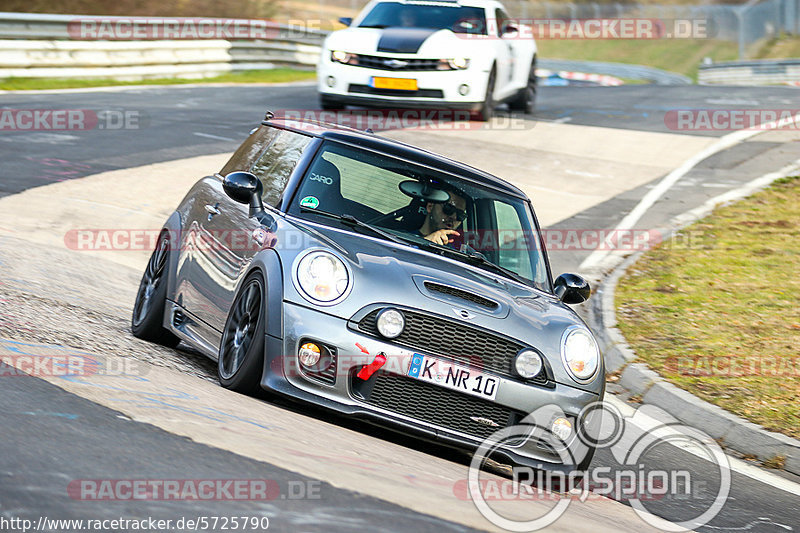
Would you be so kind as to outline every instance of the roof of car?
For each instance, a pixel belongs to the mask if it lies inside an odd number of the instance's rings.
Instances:
[[[409,4],[451,4],[467,6],[476,6],[481,7],[492,6],[498,4],[498,0],[374,0],[377,2],[395,2]]]
[[[382,152],[386,154],[416,162],[460,176],[467,178],[479,183],[492,186],[512,195],[528,199],[527,195],[517,187],[504,180],[486,172],[438,154],[402,142],[377,135],[369,131],[363,131],[340,125],[312,120],[276,117],[265,119],[264,124],[297,131],[324,139],[347,143],[369,150]]]

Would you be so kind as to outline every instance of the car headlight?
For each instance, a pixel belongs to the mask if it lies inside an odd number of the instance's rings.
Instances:
[[[600,354],[597,343],[593,336],[587,329],[577,326],[572,326],[565,331],[562,337],[561,346],[562,361],[572,377],[578,381],[585,382],[594,376],[598,369]]]
[[[331,51],[331,61],[346,64],[357,64],[357,55],[353,54],[342,51]]]
[[[468,58],[461,57],[457,57],[449,60],[448,61],[451,68],[461,70],[468,68],[470,61]]]
[[[522,377],[528,379],[532,378],[539,374],[543,367],[543,363],[540,354],[533,350],[525,349],[518,353],[514,361],[515,371]]]
[[[437,66],[437,70],[462,70],[468,68],[470,60],[466,58],[460,57],[461,58],[445,59],[440,59]]]
[[[317,303],[333,303],[344,296],[350,286],[350,276],[343,262],[337,256],[325,251],[314,251],[304,256],[298,263],[296,269],[296,280],[301,292],[307,298]]]

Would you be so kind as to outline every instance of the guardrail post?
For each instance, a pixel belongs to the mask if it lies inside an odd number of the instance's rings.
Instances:
[[[738,22],[738,59],[745,59],[745,34],[744,15],[744,8],[737,8],[735,12]]]
[[[800,35],[800,0],[795,0],[793,8],[793,12],[794,26],[793,31],[794,35]]]

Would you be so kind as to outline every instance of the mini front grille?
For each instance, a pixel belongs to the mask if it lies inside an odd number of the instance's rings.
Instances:
[[[335,350],[331,350],[330,353],[331,362],[329,367],[322,371],[310,374],[326,383],[331,384],[335,383],[337,365],[336,356]]]
[[[380,371],[376,376],[374,385],[366,401],[369,404],[431,424],[479,438],[485,439],[499,429],[512,425],[522,418],[521,414],[495,403],[413,379]]]
[[[433,71],[438,70],[439,59],[422,59],[412,58],[408,59],[362,55],[356,55],[357,63],[349,63],[353,66],[382,70],[395,71]],[[444,70],[450,70],[449,67]]]
[[[526,346],[478,328],[416,311],[402,309],[406,324],[402,333],[391,342],[404,347],[432,355],[439,355],[476,368],[516,379],[521,379],[513,372],[512,363],[517,353]],[[381,308],[368,313],[358,324],[358,329],[367,334],[380,338],[376,323],[377,316]],[[545,369],[530,381],[540,384],[548,383],[548,377]]]
[[[470,292],[438,283],[428,282],[427,281],[423,283],[429,291],[437,292],[466,300],[488,309],[493,310],[498,308],[499,304],[491,300]]]

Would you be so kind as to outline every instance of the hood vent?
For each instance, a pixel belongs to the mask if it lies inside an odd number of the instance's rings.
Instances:
[[[426,289],[430,291],[456,297],[465,300],[489,310],[496,310],[500,307],[498,303],[489,299],[473,293],[460,289],[454,287],[426,281],[424,283]]]

